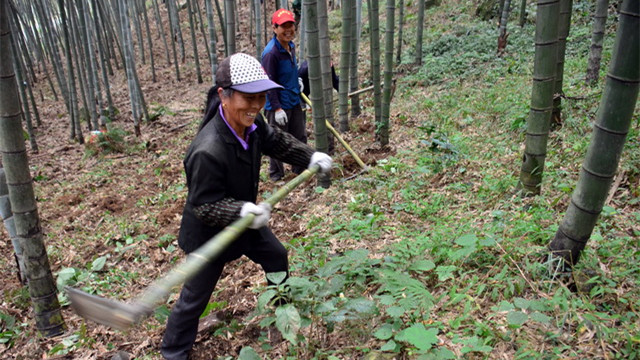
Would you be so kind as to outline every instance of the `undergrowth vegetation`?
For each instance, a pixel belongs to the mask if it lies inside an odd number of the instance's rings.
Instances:
[[[412,73],[403,76],[394,106],[408,139],[398,146],[398,154],[378,163],[375,169],[348,182],[336,184],[322,195],[340,205],[327,206],[326,217],[309,221],[310,236],[291,241],[293,274],[284,284],[262,290],[257,314],[265,327],[275,323],[291,345],[291,357],[330,359],[365,357],[370,358],[451,359],[464,358],[636,358],[640,356],[638,329],[638,217],[638,120],[630,135],[619,170],[628,176],[628,188],[606,206],[580,263],[568,274],[546,251],[568,204],[590,136],[603,87],[587,88],[584,84],[590,26],[588,11],[576,12],[567,50],[563,127],[551,134],[542,195],[527,200],[515,191],[530,96],[534,26],[510,27],[509,49],[503,57],[495,57],[496,31],[492,24],[479,22],[464,14],[449,16],[457,22],[428,29],[425,64]],[[293,301],[275,310],[268,304],[287,288]],[[432,16],[455,13],[457,2],[430,10]],[[343,341],[338,349],[327,351],[329,334],[337,332]],[[612,37],[608,37],[605,48],[611,49]]]

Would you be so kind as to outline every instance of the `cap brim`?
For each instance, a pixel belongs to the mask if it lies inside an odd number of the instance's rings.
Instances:
[[[264,92],[269,90],[278,88],[280,89],[284,88],[282,86],[268,79],[264,79],[258,80],[252,82],[241,84],[233,85],[230,87],[234,90],[246,93],[257,93]]]

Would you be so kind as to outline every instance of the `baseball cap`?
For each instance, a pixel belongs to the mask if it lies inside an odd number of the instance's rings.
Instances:
[[[270,79],[261,64],[253,57],[247,54],[241,53],[236,53],[226,58],[220,63],[216,73],[216,84],[223,88],[230,88],[234,90],[246,93],[258,93],[277,88],[284,88]]]
[[[283,23],[290,22],[295,22],[294,15],[291,11],[282,8],[275,11],[272,16],[272,25],[282,25]]]

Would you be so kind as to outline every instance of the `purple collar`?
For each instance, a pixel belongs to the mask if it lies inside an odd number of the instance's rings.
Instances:
[[[242,146],[244,150],[248,150],[249,148],[248,140],[251,133],[256,130],[257,127],[255,123],[253,124],[246,130],[244,139],[238,134],[236,132],[230,125],[226,119],[223,112],[222,105],[221,103],[219,107],[219,112],[224,122],[231,131]]]

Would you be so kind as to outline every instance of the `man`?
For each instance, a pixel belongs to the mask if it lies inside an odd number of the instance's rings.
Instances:
[[[300,167],[319,165],[321,173],[330,171],[332,160],[328,155],[314,151],[311,147],[298,141],[290,135],[267,125],[259,114],[266,100],[266,91],[280,86],[269,80],[260,63],[250,55],[239,53],[231,56],[222,61],[216,73],[216,86],[209,91],[206,112],[202,123],[185,156],[184,163],[188,192],[178,239],[179,246],[188,254],[193,252],[235,220],[250,213],[255,214],[254,220],[243,233],[199,273],[185,283],[168,319],[161,347],[162,356],[168,360],[186,360],[196,339],[199,318],[205,309],[226,263],[244,255],[261,266],[265,272],[288,272],[288,260],[287,251],[267,226],[271,211],[270,205],[265,203],[256,204],[261,160],[261,155],[265,154]]]
[[[278,9],[272,16],[272,27],[274,34],[273,38],[267,44],[262,54],[262,65],[270,79],[282,87],[267,91],[267,101],[265,107],[265,113],[270,125],[277,127],[289,133],[303,143],[307,142],[305,113],[302,111],[300,95],[301,91],[294,44],[293,40],[296,34],[296,25],[293,12],[285,9]],[[278,181],[284,177],[284,166],[280,160],[270,158],[269,174],[271,181]],[[292,171],[297,174],[304,172],[304,167],[293,166]]]

